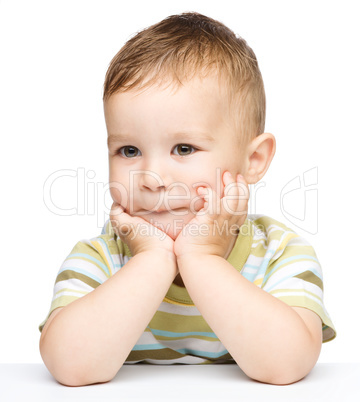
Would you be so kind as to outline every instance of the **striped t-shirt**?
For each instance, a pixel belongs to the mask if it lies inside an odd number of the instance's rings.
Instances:
[[[291,306],[305,307],[315,312],[322,319],[323,342],[334,339],[336,335],[334,326],[325,308],[323,300],[323,286],[322,271],[313,247],[304,239],[283,224],[269,217],[261,215],[248,215],[240,231],[234,247],[227,260],[241,275],[262,289]],[[231,356],[201,315],[185,288],[172,284],[154,316],[128,356],[125,364],[144,362],[158,364],[172,364],[177,363],[190,364],[235,363]],[[63,263],[56,278],[52,302],[48,316],[38,327],[41,332],[51,313],[57,308],[65,306],[95,289],[124,266],[132,256],[129,249],[114,233],[108,220],[100,236],[78,242]]]

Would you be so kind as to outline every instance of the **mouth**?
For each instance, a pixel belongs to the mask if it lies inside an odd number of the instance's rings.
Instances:
[[[167,214],[173,214],[178,215],[185,214],[189,212],[189,209],[184,207],[180,207],[180,208],[169,209],[161,208],[157,210],[152,210],[142,209],[138,211],[136,215],[147,215],[151,214],[154,215],[159,216]]]

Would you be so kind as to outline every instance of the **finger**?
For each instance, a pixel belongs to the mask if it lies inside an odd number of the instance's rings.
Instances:
[[[217,193],[211,188],[207,188],[208,192],[205,198],[206,202],[208,203],[207,206],[207,212],[210,216],[214,217],[220,214],[221,214],[221,199]]]
[[[113,228],[115,232],[119,237],[123,239],[131,233],[133,229],[133,223],[131,222],[131,218],[128,214],[124,212],[124,208],[121,205],[114,202],[111,209],[110,218],[111,223]]]
[[[207,191],[205,187],[198,187],[197,190],[197,194],[201,197],[202,197],[204,204],[203,202],[203,207],[198,211],[197,211],[196,215],[202,215],[207,212],[206,211],[208,207],[208,204],[206,200],[205,201],[205,196],[207,193]]]
[[[238,184],[234,177],[232,176],[230,172],[225,172],[224,177],[224,184],[226,184],[222,201],[224,211],[231,215],[235,214],[238,208],[239,200],[239,191]]]
[[[223,205],[225,210],[230,214],[237,215],[243,215],[247,213],[247,207],[250,194],[248,186],[245,179],[241,174],[236,174],[236,180],[233,179],[232,176],[226,179],[227,186],[226,187],[224,193]]]
[[[114,230],[120,225],[119,220],[120,215],[124,213],[124,211],[123,207],[115,202],[112,205],[109,218]]]
[[[235,181],[232,175],[229,171],[225,171],[223,175],[223,181],[225,188],[225,190],[227,186],[234,182],[235,182]]]
[[[203,215],[204,212],[210,216],[212,216],[217,215],[221,213],[221,200],[217,193],[212,189],[209,187],[199,187],[198,190],[198,194],[203,197],[204,201],[204,206],[202,210],[201,210]]]
[[[110,216],[116,217],[117,216],[124,212],[124,208],[119,204],[115,202],[113,202],[110,213]]]
[[[233,177],[233,175],[228,171],[224,173],[223,179],[225,186],[224,192],[224,196],[237,196],[238,194],[238,180],[237,182],[238,175],[237,177]]]

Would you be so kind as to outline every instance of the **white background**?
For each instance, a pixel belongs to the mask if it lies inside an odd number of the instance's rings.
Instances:
[[[337,339],[324,345],[319,362],[359,362],[358,331],[358,285],[360,278],[358,256],[359,194],[358,187],[359,124],[359,27],[356,1],[186,1],[68,1],[25,1],[0,1],[0,44],[1,220],[1,244],[2,256],[0,302],[1,314],[0,363],[40,363],[41,359],[38,350],[39,333],[38,326],[48,313],[55,278],[60,265],[77,241],[99,235],[104,218],[104,195],[108,175],[106,137],[102,106],[102,85],[109,62],[125,41],[138,31],[170,15],[186,11],[197,11],[223,22],[246,40],[256,53],[264,79],[267,98],[267,114],[266,131],[272,132],[277,140],[277,152],[268,172],[262,180],[250,205],[250,213],[265,214],[278,219],[306,238],[315,248],[324,272],[325,304],[338,332]],[[54,213],[44,195],[44,189],[59,170],[65,170],[51,188],[52,204],[63,209],[77,208],[77,213],[68,216]],[[108,193],[105,205],[110,206]]]

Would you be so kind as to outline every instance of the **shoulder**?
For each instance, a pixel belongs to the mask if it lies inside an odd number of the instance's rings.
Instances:
[[[67,257],[64,263],[65,265],[70,263],[80,265],[82,269],[95,265],[102,269],[106,274],[107,276],[111,276],[117,271],[131,258],[131,254],[126,244],[119,239],[113,231],[110,221],[106,221],[103,227],[100,235],[87,239],[83,239],[77,242],[70,253]]]
[[[252,222],[253,228],[253,236],[250,254],[244,269],[244,275],[246,275],[259,286],[263,287],[275,281],[279,283],[286,278],[298,275],[303,276],[306,271],[308,278],[310,274],[322,289],[322,270],[315,251],[312,245],[303,237],[283,223],[273,218],[263,215],[250,215],[248,219]]]
[[[295,308],[297,312],[308,324],[313,326],[314,332],[318,332],[319,319],[310,312],[315,312],[321,319],[323,323],[323,342],[333,339],[336,335],[334,326],[324,305],[323,296],[323,274],[321,265],[313,247],[306,238],[300,235],[283,223],[270,217],[262,215],[250,215],[248,219],[252,221],[254,233],[251,253],[242,273],[255,284],[285,303]]]
[[[106,242],[111,248],[115,248],[116,253],[126,256],[129,258],[132,256],[130,250],[126,244],[118,237],[114,231],[110,220],[107,220],[104,225],[102,229],[101,234],[97,239],[101,239],[101,241]]]
[[[297,253],[301,253],[305,252],[313,255],[315,252],[313,248],[307,239],[297,233],[285,224],[271,217],[264,215],[249,215],[248,219],[252,222],[253,240],[253,248],[258,248],[257,252],[261,251],[261,248],[268,256],[272,255],[276,260],[286,250],[287,254]]]
[[[268,237],[275,238],[281,236],[282,233],[292,233],[298,236],[293,229],[290,228],[283,223],[271,217],[264,215],[255,214],[251,214],[247,216],[250,222],[251,221],[253,225],[253,230],[258,234],[264,234]]]

